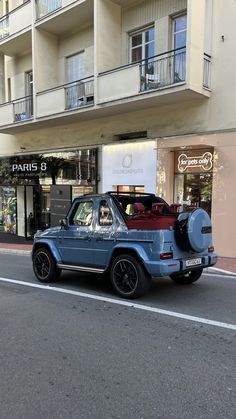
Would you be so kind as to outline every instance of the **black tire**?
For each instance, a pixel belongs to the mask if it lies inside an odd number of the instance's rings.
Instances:
[[[110,272],[110,278],[112,286],[116,293],[123,298],[132,299],[138,298],[143,295],[150,289],[151,279],[144,269],[141,263],[134,257],[128,254],[121,254],[115,258],[112,264]]]
[[[172,280],[179,284],[183,284],[185,285],[190,284],[196,281],[201,277],[203,269],[201,268],[199,269],[186,271],[185,273],[181,273],[173,274],[170,276]]]
[[[47,248],[43,247],[42,248],[38,248],[35,252],[33,256],[33,267],[34,273],[36,277],[40,282],[47,283],[54,281],[58,278],[61,272],[61,269],[57,268],[56,263],[51,253]]]

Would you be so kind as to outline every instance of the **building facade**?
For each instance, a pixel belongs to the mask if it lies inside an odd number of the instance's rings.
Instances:
[[[183,209],[190,210],[198,206],[204,207],[212,216],[215,250],[222,256],[236,257],[236,236],[233,223],[234,211],[233,187],[236,180],[236,117],[234,57],[232,53],[236,43],[236,2],[220,0],[42,0],[34,1],[0,0],[0,231],[30,237],[35,229],[52,225],[64,214],[71,199],[81,193],[111,190],[128,190],[154,192],[170,202],[178,202]]]

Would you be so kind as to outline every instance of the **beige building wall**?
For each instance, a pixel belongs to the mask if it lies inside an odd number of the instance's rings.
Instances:
[[[97,2],[97,12],[95,15],[95,31],[96,53],[96,65],[98,73],[117,67],[121,66],[121,35],[120,37],[121,29],[121,10],[120,6],[114,3],[109,0],[101,0]]]
[[[7,90],[7,79],[10,79],[11,83],[11,98],[12,100],[26,96],[25,87],[25,73],[32,70],[32,56],[31,51],[26,51],[26,52],[17,56],[13,57],[6,57],[6,72],[7,76],[5,80],[6,86],[6,92]]]
[[[57,63],[58,57],[58,39],[56,35],[47,32],[42,30],[36,29],[34,37],[34,81],[35,91],[38,92],[52,88],[58,85]]]
[[[85,78],[94,74],[94,32],[93,25],[84,29],[75,33],[71,34],[66,37],[60,37],[58,45],[58,84],[60,85],[66,83],[66,72],[65,74],[66,66],[66,57],[82,52],[84,52],[85,70]]]

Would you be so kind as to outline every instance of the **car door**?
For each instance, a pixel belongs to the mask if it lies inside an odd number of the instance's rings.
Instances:
[[[59,241],[59,248],[61,255],[63,264],[82,266],[94,266],[93,241],[92,239],[93,235],[94,211],[94,203],[92,199],[84,199],[82,200],[76,200],[68,216],[68,220],[67,227],[61,230]]]
[[[98,267],[105,268],[107,265],[109,258],[109,256],[115,244],[116,223],[114,213],[111,204],[109,200],[103,199],[99,199],[97,205],[97,217],[94,231],[93,240],[94,241],[93,250],[95,260]]]

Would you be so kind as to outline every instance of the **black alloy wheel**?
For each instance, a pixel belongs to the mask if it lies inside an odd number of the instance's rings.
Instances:
[[[170,275],[171,279],[177,283],[179,284],[183,284],[185,285],[190,284],[196,281],[201,277],[203,270],[203,268],[198,268],[200,269],[190,270],[189,270],[184,273],[177,273]]]
[[[35,275],[40,282],[44,282],[45,283],[50,282],[56,280],[59,276],[61,272],[61,271],[56,265],[54,258],[52,256],[50,251],[46,248],[40,248],[35,251],[35,252],[33,256],[33,268]]]
[[[150,286],[151,279],[143,268],[142,264],[138,261],[132,256],[128,254],[122,254],[117,256],[113,262],[111,268],[110,276],[112,285],[117,294],[122,297],[132,299],[137,298],[145,294],[148,290]]]

